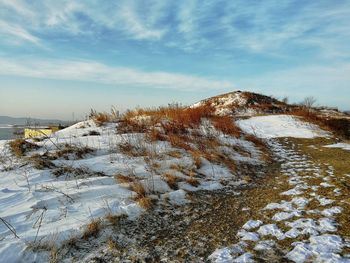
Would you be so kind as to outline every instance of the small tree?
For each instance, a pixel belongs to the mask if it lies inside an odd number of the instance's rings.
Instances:
[[[306,97],[301,104],[301,105],[307,109],[311,109],[314,105],[316,102],[317,101],[315,97],[311,96],[307,97]]]

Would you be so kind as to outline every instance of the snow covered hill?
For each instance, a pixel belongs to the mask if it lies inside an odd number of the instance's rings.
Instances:
[[[211,210],[211,200],[201,200],[202,196],[214,195],[220,199],[244,196],[244,190],[257,188],[267,192],[261,196],[248,198],[258,198],[255,203],[273,195],[273,203],[270,199],[262,208],[251,208],[243,201],[237,213],[258,214],[246,222],[241,222],[237,235],[239,242],[230,246],[207,247],[201,251],[208,259],[193,252],[191,246],[170,248],[175,251],[185,250],[191,260],[210,260],[216,262],[249,262],[261,256],[257,251],[273,249],[276,253],[279,242],[286,244],[285,240],[296,241],[283,248],[284,257],[296,262],[304,262],[313,258],[346,262],[347,258],[340,253],[348,244],[344,237],[337,234],[336,215],[345,211],[338,197],[347,191],[338,186],[331,189],[330,185],[338,185],[332,165],[318,164],[295,149],[295,145],[289,142],[294,138],[303,139],[331,138],[331,133],[321,130],[318,126],[305,122],[300,118],[282,114],[259,116],[234,120],[231,115],[246,114],[289,111],[286,104],[265,96],[242,92],[234,92],[203,101],[189,108],[173,107],[154,109],[140,109],[127,112],[119,120],[101,113],[47,137],[28,140],[0,141],[0,262],[56,262],[67,261],[98,262],[91,259],[99,255],[102,259],[117,258],[122,261],[137,258],[141,261],[157,252],[159,258],[166,244],[161,248],[161,241],[150,246],[159,246],[153,251],[144,251],[142,231],[150,231],[153,241],[158,239],[155,235],[164,236],[163,222],[155,222],[155,229],[137,223],[153,213],[166,214],[164,222],[179,217],[186,223],[179,237],[203,247],[207,245],[187,235],[187,228],[209,217],[215,221],[216,215],[203,211],[204,217],[197,218],[202,202]],[[281,163],[281,176],[270,179],[265,171]],[[320,202],[323,209],[308,208],[307,203]],[[272,180],[272,187],[264,190],[262,180]],[[336,144],[327,146],[347,148],[348,144]],[[173,260],[172,255],[164,255],[163,261]],[[125,233],[135,227],[134,236]],[[233,205],[224,201],[229,212]],[[308,236],[304,241],[300,239],[301,233]],[[225,224],[217,231],[227,231]],[[233,222],[239,214],[231,214]],[[208,233],[208,239],[216,233]],[[274,215],[269,213],[278,209]],[[176,245],[186,241],[177,241]],[[115,227],[124,222],[120,228]]]
[[[271,97],[259,94],[248,92],[235,91],[230,93],[225,94],[209,98],[201,101],[193,105],[192,107],[196,107],[204,105],[209,105],[215,108],[215,113],[219,115],[241,115],[250,116],[258,114],[286,113],[294,107]]]

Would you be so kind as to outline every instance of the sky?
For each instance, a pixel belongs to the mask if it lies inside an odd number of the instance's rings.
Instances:
[[[129,108],[156,106],[176,102],[188,105],[208,97],[237,90],[246,90],[281,98],[288,97],[290,102],[299,102],[308,96],[315,96],[319,105],[336,106],[343,110],[350,110],[350,0],[263,0],[153,0],[116,0],[112,1],[86,0],[0,0],[0,115],[63,119],[68,120],[82,118],[93,108],[99,111],[109,111],[112,106],[122,111]]]

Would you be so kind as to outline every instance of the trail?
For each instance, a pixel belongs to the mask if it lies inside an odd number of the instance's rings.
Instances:
[[[281,174],[276,178],[274,190],[272,190],[275,200],[263,207],[255,217],[246,222],[238,232],[239,241],[232,246],[217,250],[209,258],[215,262],[251,262],[258,260],[280,262],[278,261],[308,262],[312,261],[321,262],[350,262],[350,256],[348,252],[349,244],[349,236],[342,236],[339,231],[342,226],[337,219],[344,211],[345,199],[349,197],[347,189],[337,187],[342,180],[348,180],[349,175],[336,176],[334,169],[331,165],[314,162],[310,157],[297,150],[297,146],[285,139],[283,143],[270,139],[269,144],[275,155],[276,161],[281,162]],[[271,194],[266,197],[271,198]]]

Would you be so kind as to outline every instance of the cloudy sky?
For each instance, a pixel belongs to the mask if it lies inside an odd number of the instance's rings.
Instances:
[[[45,0],[40,1],[0,0],[0,115],[23,116],[71,119],[73,115],[80,118],[92,108],[99,110],[109,110],[112,104],[121,110],[137,106],[165,105],[172,102],[192,103],[207,97],[235,90],[251,90],[280,98],[288,96],[290,101],[297,102],[310,95],[316,97],[319,103],[350,110],[350,0],[273,0],[204,0],[150,1],[116,0],[112,1],[86,0]]]

